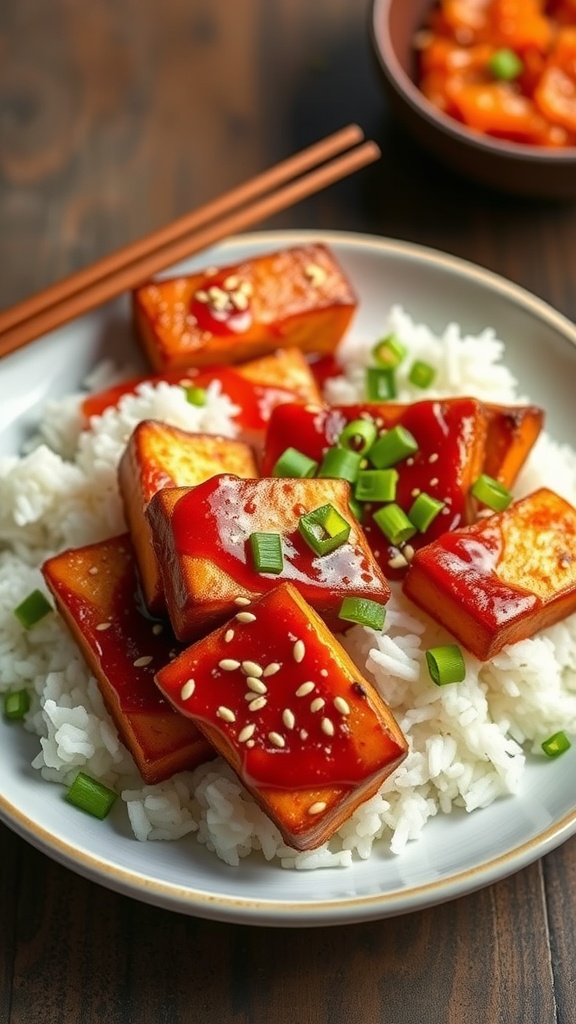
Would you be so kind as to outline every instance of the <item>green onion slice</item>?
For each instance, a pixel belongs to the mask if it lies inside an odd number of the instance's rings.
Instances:
[[[363,470],[359,472],[355,488],[355,497],[357,501],[366,502],[393,502],[396,497],[397,485],[399,477],[397,470],[391,468],[379,470]]]
[[[425,653],[428,671],[433,682],[439,686],[462,681],[465,677],[466,669],[463,653],[457,644],[448,644],[428,649]]]
[[[410,383],[422,389],[428,388],[432,383],[436,375],[436,369],[432,366],[424,361],[420,360],[415,360],[410,369],[408,375],[408,379]]]
[[[33,626],[53,610],[51,605],[43,593],[38,588],[29,594],[14,610],[14,614],[24,628],[28,629]]]
[[[280,534],[275,532],[254,532],[249,537],[254,565],[257,571],[263,573],[282,573],[284,562],[282,546],[282,538]]]
[[[357,597],[348,597],[343,599],[339,612],[339,618],[355,623],[367,626],[376,630],[382,630],[385,621],[386,611],[385,607],[377,602],[369,599]]]
[[[571,743],[564,731],[559,731],[541,743],[543,752],[550,758],[554,758],[559,756],[571,748]]]
[[[502,48],[493,54],[488,63],[488,67],[493,76],[497,79],[505,81],[512,81],[520,75],[524,69],[524,64],[516,52],[508,48]]]
[[[394,369],[401,363],[405,356],[407,351],[406,347],[402,344],[395,334],[391,334],[377,342],[372,349],[372,355],[377,364],[380,366]]]
[[[320,478],[332,478],[343,479],[351,483],[356,481],[363,457],[361,453],[336,446],[328,449],[325,453],[316,474]]]
[[[310,548],[318,555],[328,554],[342,545],[347,541],[351,528],[349,524],[331,504],[326,504],[300,517],[298,527],[302,536]]]
[[[368,454],[369,461],[378,469],[388,468],[395,465],[418,451],[418,443],[412,434],[404,426],[399,425],[382,434],[372,446]]]
[[[359,418],[352,421],[343,429],[338,438],[338,446],[360,454],[365,454],[377,438],[377,428],[373,420]]]
[[[200,407],[206,405],[207,397],[206,390],[201,387],[190,385],[184,386],[187,403]]]
[[[393,546],[401,545],[413,536],[416,532],[416,528],[413,523],[409,520],[404,511],[396,503],[391,503],[385,505],[376,511],[373,517],[375,522]]]
[[[471,488],[471,493],[479,502],[495,511],[503,511],[509,506],[513,499],[511,493],[503,484],[491,477],[485,474],[481,474],[474,483]]]
[[[370,401],[380,402],[395,398],[397,393],[395,377],[395,372],[393,368],[376,367],[369,367],[366,371],[365,383],[367,399]]]
[[[272,476],[279,477],[306,478],[310,478],[314,476],[319,464],[299,450],[289,446],[280,456],[276,462],[272,470]]]
[[[426,532],[432,523],[444,507],[445,503],[431,496],[425,492],[421,492],[415,499],[408,513],[408,517],[417,529],[422,533]]]
[[[30,697],[27,690],[23,689],[7,693],[4,698],[4,718],[11,720],[21,720],[29,710],[30,704]]]
[[[84,773],[79,772],[66,794],[66,799],[76,807],[98,818],[102,819],[106,817],[117,798],[117,794],[113,790]]]

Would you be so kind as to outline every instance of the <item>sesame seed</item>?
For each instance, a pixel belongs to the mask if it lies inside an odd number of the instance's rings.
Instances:
[[[236,721],[236,717],[233,711],[229,708],[225,706],[219,706],[216,712],[217,716],[221,718],[227,722],[232,723]]]
[[[152,660],[152,656],[142,656],[133,662],[134,667],[144,667],[150,664]]]
[[[224,636],[224,640],[227,644],[228,643],[233,639],[235,634],[233,629],[228,629],[225,634]]]
[[[305,741],[308,737],[308,733],[306,729],[301,729],[299,734],[301,739],[301,740]]]
[[[388,564],[390,568],[397,569],[403,568],[407,566],[407,561],[403,554],[399,552],[391,558],[389,559]]]
[[[238,289],[234,291],[230,294],[230,298],[235,308],[240,311],[244,311],[248,308],[249,300],[247,296],[244,291]]]
[[[286,708],[282,714],[282,720],[285,727],[289,729],[293,729],[295,725],[295,718],[294,714],[290,709]]]
[[[208,293],[204,289],[200,289],[195,292],[195,296],[194,296],[196,300],[203,303],[207,303],[209,298]]]
[[[327,669],[325,668],[324,668],[320,670],[320,675],[323,677],[328,677],[329,674]]]
[[[439,478],[435,477],[430,480],[430,485],[433,486],[437,486],[439,482]]]
[[[98,568],[95,566],[91,566],[88,571],[90,575],[96,575],[98,572]]]
[[[317,815],[323,812],[326,808],[326,802],[322,801],[319,801],[312,804],[308,809],[308,813],[311,815]]]
[[[246,744],[247,747],[252,748],[255,746],[255,742],[254,739],[249,739]]]
[[[296,691],[296,696],[301,697],[306,696],[314,690],[315,686],[314,682],[308,681],[300,685]]]
[[[337,696],[333,702],[334,706],[339,713],[343,715],[348,715],[350,712],[350,708],[346,700],[342,696]]]
[[[329,736],[333,736],[335,731],[333,723],[328,717],[324,717],[321,722],[321,728],[324,733]]]
[[[235,619],[242,623],[250,623],[256,621],[256,616],[252,613],[247,611],[243,611],[236,614]]]
[[[405,544],[403,548],[403,554],[405,558],[408,563],[411,561],[414,556],[414,550],[413,545]]]
[[[293,654],[294,660],[298,663],[302,662],[305,655],[305,643],[300,639],[295,642],[293,649]]]
[[[234,671],[240,667],[240,662],[233,659],[223,659],[218,663],[218,667],[224,671]]]
[[[237,290],[240,284],[240,280],[238,276],[234,275],[230,275],[224,280],[223,285],[226,290],[231,291]]]
[[[242,729],[238,735],[238,742],[243,743],[251,739],[256,727],[254,723],[250,723],[242,728]]]
[[[239,285],[238,289],[248,296],[252,296],[254,291],[253,286],[251,282],[247,280],[242,280]]]
[[[181,700],[186,701],[191,697],[194,692],[196,683],[194,679],[189,679],[183,684],[180,694]]]
[[[410,457],[406,459],[406,465],[411,466],[415,465],[414,464],[414,458],[412,457]]]
[[[267,687],[260,679],[253,676],[249,676],[246,680],[246,684],[251,691],[258,694],[263,694],[267,692]]]
[[[264,668],[263,672],[263,676],[267,677],[271,676],[275,674],[280,670],[281,666],[279,663],[273,662]]]
[[[317,697],[311,702],[310,707],[311,712],[316,712],[320,710],[325,704],[325,700],[321,697]]]
[[[428,459],[429,463],[433,463],[439,460],[439,453],[435,452],[431,454],[430,455]]]
[[[163,631],[164,628],[162,623],[155,623],[152,628],[152,633],[155,635],[160,635]]]
[[[278,733],[273,731],[273,732],[268,733],[268,738],[271,743],[275,746],[282,749],[285,745],[285,741],[282,735]]]
[[[241,596],[237,596],[234,600],[234,604],[241,606],[246,606],[250,604],[251,602],[249,598]]]
[[[257,711],[262,709],[267,705],[267,701],[265,696],[258,696],[253,700],[249,703],[248,707],[250,711]]]
[[[241,663],[242,671],[248,676],[257,677],[261,677],[263,673],[263,670],[261,666],[253,661],[246,660]]]
[[[312,284],[317,286],[323,284],[327,277],[327,273],[324,268],[316,264],[310,264],[305,267],[305,274]]]
[[[416,497],[421,493],[421,489],[416,487],[417,488],[412,489],[411,494],[412,497]]]
[[[113,623],[109,622],[102,622],[97,625],[96,628],[97,631],[105,631],[109,629]]]

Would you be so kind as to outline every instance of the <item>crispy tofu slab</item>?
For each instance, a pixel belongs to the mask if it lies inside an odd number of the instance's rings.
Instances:
[[[213,756],[212,748],[190,720],[176,714],[154,684],[154,673],[169,661],[178,649],[169,627],[155,623],[138,608],[134,553],[128,536],[122,536],[78,549],[65,551],[47,560],[41,569],[60,612],[98,683],[105,703],[115,723],[121,738],[133,756],[145,782],[154,783],[169,777],[175,772],[192,768]]]
[[[238,438],[258,447],[262,446],[269,416],[276,405],[286,402],[320,402],[321,398],[316,376],[300,350],[292,347],[278,350],[272,354],[233,366],[178,369],[161,374],[134,377],[100,392],[88,395],[82,403],[82,412],[87,424],[93,416],[101,415],[108,408],[115,407],[125,394],[134,394],[142,383],[158,384],[162,382],[175,386],[207,388],[219,384],[223,393],[231,399],[235,407],[231,417],[238,430]]]
[[[377,426],[379,437],[398,425],[408,431],[419,445],[417,451],[393,465],[398,474],[395,502],[408,514],[416,497],[423,492],[442,503],[442,509],[425,532],[417,532],[409,540],[410,550],[419,548],[447,531],[473,521],[476,516],[476,502],[470,497],[470,487],[483,469],[489,420],[483,405],[471,397],[422,401],[406,405],[391,403],[367,403],[318,408],[293,404],[277,408],[272,414],[267,432],[262,467],[263,474],[271,474],[277,460],[289,445],[320,463],[327,448],[336,445],[342,429],[354,420],[368,420]],[[375,517],[383,503],[370,502],[363,505],[362,526],[371,549],[383,572],[390,578],[398,578],[404,575],[408,562],[400,548],[390,542],[381,529]],[[370,469],[371,455],[369,450],[365,457]]]
[[[349,507],[350,488],[344,480],[271,479],[245,480],[229,475],[221,475],[190,489],[167,489],[158,492],[149,504],[146,512],[161,573],[169,616],[176,636],[183,642],[196,638],[238,611],[237,601],[248,603],[284,581],[292,582],[334,631],[347,626],[337,616],[345,596],[365,597],[385,605],[390,595],[390,588],[370,551],[362,530]],[[301,536],[298,526],[300,516],[330,503],[351,526],[348,540],[329,554],[316,555]],[[258,572],[252,558],[249,538],[253,532],[278,533],[282,539],[284,566],[280,573]]]
[[[252,604],[250,619],[241,612],[208,636],[186,649],[178,658],[155,675],[158,687],[176,709],[193,721],[229,764],[282,834],[287,844],[300,850],[315,848],[329,839],[360,803],[371,797],[407,754],[407,743],[392,714],[373,686],[362,675],[327,627],[292,585],[283,583]]]
[[[328,353],[334,350],[346,330],[357,307],[357,300],[349,281],[329,250],[321,244],[309,244],[255,257],[241,263],[186,276],[153,281],[135,290],[133,294],[133,310],[137,332],[150,363],[156,371],[214,364],[235,363],[272,353],[279,348],[294,346],[305,352]]]
[[[165,613],[165,603],[158,564],[145,511],[153,495],[162,488],[183,485],[193,486],[219,473],[228,472],[238,476],[255,477],[258,472],[252,449],[246,443],[215,435],[192,434],[161,422],[146,419],[137,425],[129,439],[118,468],[119,487],[138,565],[143,596],[150,613],[157,614]]]
[[[563,499],[547,489],[540,489],[522,500],[469,526],[445,535],[415,553],[403,585],[406,593],[416,604],[444,626],[481,661],[489,660],[506,645],[525,639],[576,611],[576,511]]]

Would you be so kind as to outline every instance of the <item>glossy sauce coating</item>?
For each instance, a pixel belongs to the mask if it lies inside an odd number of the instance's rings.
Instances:
[[[316,619],[303,611],[302,602],[290,598],[291,587],[284,585],[240,611],[237,616],[214,633],[195,644],[157,675],[158,685],[175,706],[199,724],[210,724],[236,753],[236,766],[247,785],[287,790],[307,789],[322,785],[355,786],[404,754],[404,745],[395,726],[391,729],[386,722],[388,711],[329,634]]]
[[[335,603],[344,591],[387,601],[389,588],[371,557],[347,504],[348,488],[344,482],[270,479],[244,480],[227,475],[220,475],[196,487],[177,501],[172,518],[172,530],[178,554],[213,561],[241,588],[259,594],[277,585],[280,579],[292,582],[309,598],[320,596],[325,603]],[[336,498],[339,509],[352,527],[348,541],[331,553],[321,556],[315,554],[301,536],[297,526],[300,516]],[[254,567],[249,544],[249,536],[256,531],[281,533],[285,567],[280,575],[258,572]]]

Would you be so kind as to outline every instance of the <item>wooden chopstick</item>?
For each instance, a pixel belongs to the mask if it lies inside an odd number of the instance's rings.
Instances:
[[[228,236],[244,229],[315,193],[377,159],[381,153],[375,143],[367,142],[347,152],[341,152],[363,138],[361,128],[351,125],[262,173],[255,178],[182,218],[63,280],[0,314],[0,358],[25,345],[36,338],[136,286],[173,264]]]

